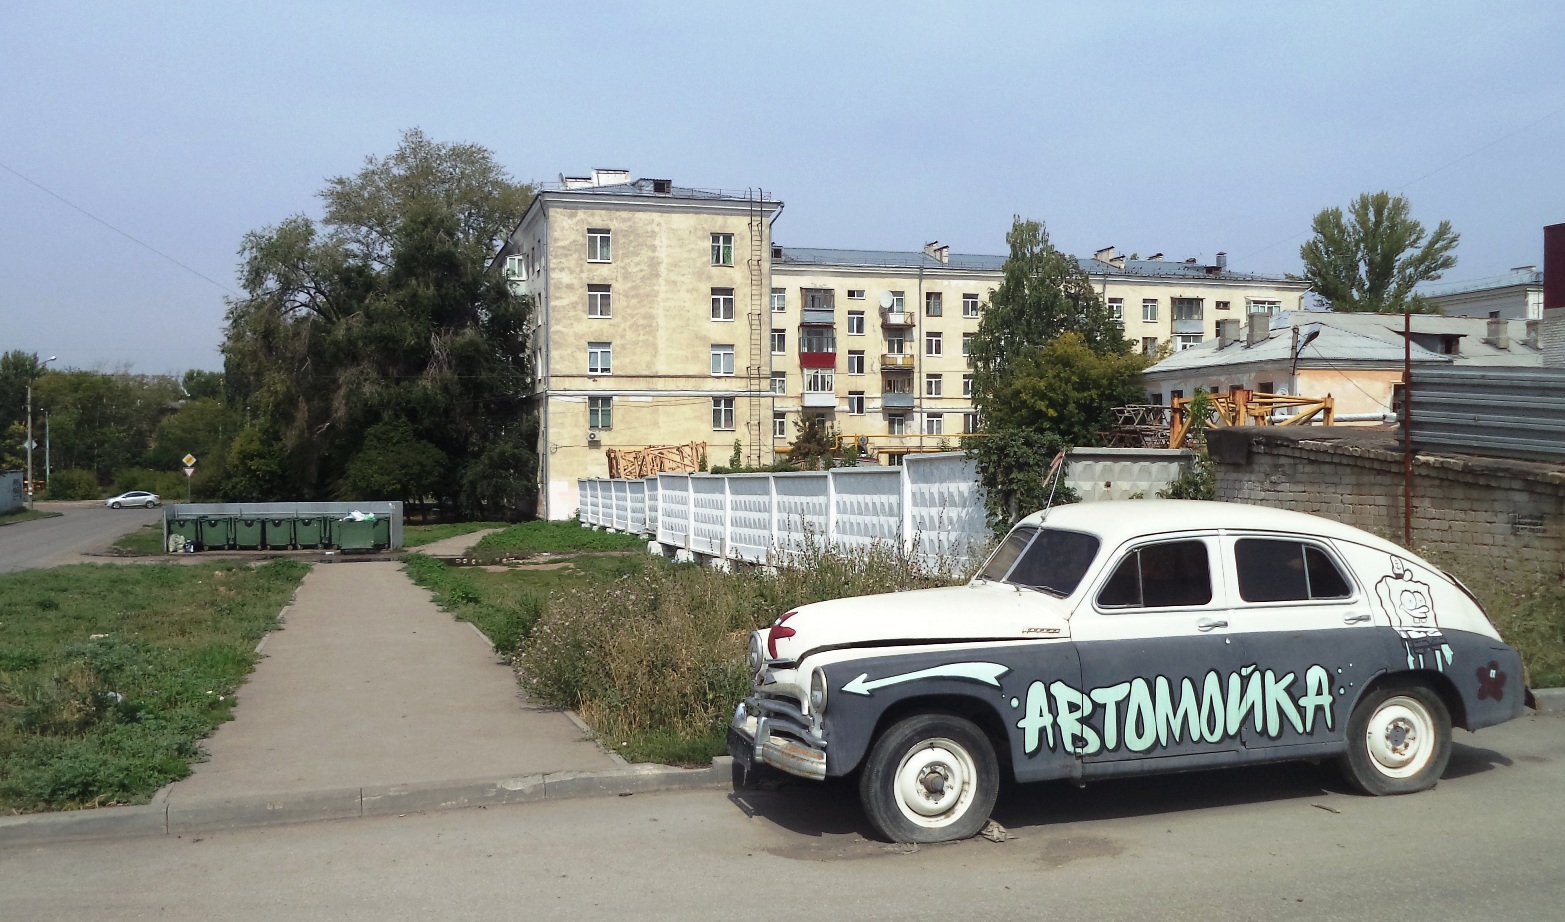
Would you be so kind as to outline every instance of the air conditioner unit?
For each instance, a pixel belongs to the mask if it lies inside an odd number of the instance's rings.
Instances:
[[[588,445],[591,446],[598,446],[601,442],[601,436],[599,432],[595,430],[590,430],[587,435]]]

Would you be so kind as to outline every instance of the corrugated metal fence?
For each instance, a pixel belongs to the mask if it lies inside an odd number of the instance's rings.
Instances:
[[[1553,369],[1512,369],[1483,371],[1465,368],[1414,369],[1412,381],[1413,446],[1416,451],[1459,453],[1524,460],[1565,462],[1565,371]]]

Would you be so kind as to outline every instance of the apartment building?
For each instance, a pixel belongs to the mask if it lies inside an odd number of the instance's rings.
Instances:
[[[535,297],[536,404],[540,415],[540,515],[563,519],[576,512],[576,479],[607,475],[606,449],[705,441],[714,464],[727,461],[737,440],[746,463],[767,464],[793,441],[800,421],[817,414],[881,463],[897,463],[905,453],[952,447],[977,427],[966,352],[992,291],[1000,284],[1005,256],[956,254],[936,242],[914,252],[781,247],[772,242],[772,225],[783,203],[760,193],[699,190],[609,169],[544,187],[494,262],[518,291]],[[1227,317],[1300,309],[1307,285],[1303,282],[1230,272],[1221,253],[1216,265],[1123,258],[1109,247],[1080,262],[1140,350],[1155,352],[1167,340],[1184,349],[1216,335],[1216,322]]]

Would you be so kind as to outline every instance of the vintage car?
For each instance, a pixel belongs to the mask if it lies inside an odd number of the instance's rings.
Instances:
[[[894,842],[932,842],[972,836],[990,817],[1002,771],[1020,782],[1051,779],[1083,780],[1284,760],[1335,760],[1353,787],[1371,796],[1415,792],[1435,786],[1448,762],[1453,724],[1473,731],[1518,717],[1528,696],[1518,652],[1504,643],[1471,593],[1457,579],[1384,539],[1320,517],[1241,504],[1137,500],[1069,505],[1032,515],[1016,526],[970,582],[961,586],[828,601],[799,607],[751,636],[748,656],[755,692],[736,709],[727,748],[746,772],[759,763],[808,779],[856,775],[863,808],[876,830]]]

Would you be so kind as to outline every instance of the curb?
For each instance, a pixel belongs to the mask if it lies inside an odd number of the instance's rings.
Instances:
[[[1536,711],[1540,713],[1552,713],[1565,712],[1565,688],[1550,688],[1546,689],[1532,689],[1537,706]]]
[[[377,816],[402,815],[504,805],[730,786],[732,777],[731,758],[720,755],[707,768],[687,769],[647,764],[600,772],[567,771],[505,778],[402,784],[187,801],[172,797],[171,786],[160,790],[147,805],[0,818],[0,847],[91,839],[178,834]]]

